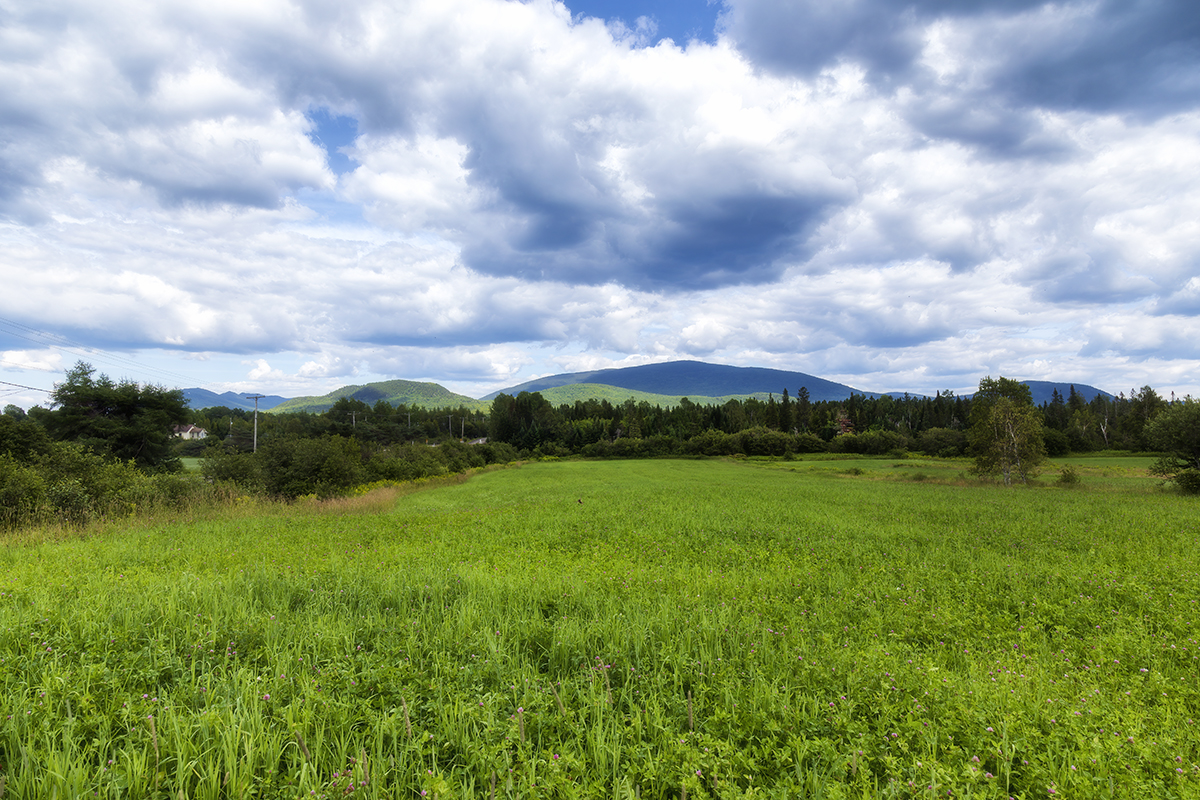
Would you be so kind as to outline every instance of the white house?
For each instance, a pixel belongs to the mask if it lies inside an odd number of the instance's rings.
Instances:
[[[188,424],[186,425],[176,425],[173,429],[173,435],[187,440],[202,439],[207,436],[207,430],[194,425]]]

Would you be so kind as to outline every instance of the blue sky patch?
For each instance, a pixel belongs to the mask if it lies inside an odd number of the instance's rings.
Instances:
[[[355,169],[356,163],[341,150],[352,145],[358,136],[358,124],[354,117],[332,114],[328,108],[321,107],[307,113],[306,117],[315,125],[309,135],[312,140],[326,151],[329,167],[336,174],[340,176]]]

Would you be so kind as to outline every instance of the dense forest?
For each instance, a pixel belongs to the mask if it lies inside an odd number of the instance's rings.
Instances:
[[[794,395],[785,387],[778,398],[733,400],[720,405],[698,405],[685,398],[676,406],[665,407],[644,402],[593,400],[555,406],[537,392],[496,396],[490,414],[464,408],[434,409],[377,402],[373,406],[352,398],[341,398],[329,411],[318,414],[299,412],[259,415],[259,441],[282,436],[314,437],[334,434],[383,445],[481,439],[510,444],[527,455],[583,454],[590,445],[594,455],[620,440],[652,440],[651,445],[679,450],[689,440],[754,431],[776,444],[777,454],[832,449],[845,452],[885,452],[898,449],[948,455],[964,454],[971,412],[971,398],[941,391],[933,397],[852,395],[844,401],[809,402],[807,389],[799,387]],[[1051,456],[1107,449],[1141,451],[1151,449],[1143,436],[1147,421],[1170,404],[1149,386],[1110,398],[1099,394],[1089,402],[1071,388],[1066,398],[1055,391],[1053,399],[1040,407],[1046,450]],[[244,451],[252,447],[254,412],[219,407],[190,412],[190,421]]]
[[[669,407],[640,402],[581,401],[556,406],[537,392],[496,396],[488,413],[463,408],[434,409],[342,398],[326,412],[259,413],[222,407],[189,409],[179,391],[109,379],[81,361],[56,388],[49,408],[8,406],[0,417],[0,526],[48,518],[74,522],[234,491],[284,498],[339,495],[373,482],[416,480],[524,458],[577,455],[602,458],[674,456],[789,456],[822,452],[903,457],[911,452],[940,457],[973,456],[979,473],[1026,480],[1043,457],[1104,450],[1175,452],[1158,472],[1184,489],[1200,464],[1193,463],[1200,426],[1194,401],[1165,400],[1149,386],[1113,397],[1098,395],[1089,401],[1072,389],[1035,408],[1027,387],[1006,378],[984,380],[974,398],[939,391],[934,397],[853,395],[842,401],[811,402],[807,388],[782,389],[778,398],[732,400],[719,405],[700,405],[685,399]],[[172,432],[185,423],[205,429],[206,437],[184,441]],[[182,474],[186,457],[200,458],[200,476]],[[1000,426],[1007,426],[1010,453],[996,450]]]

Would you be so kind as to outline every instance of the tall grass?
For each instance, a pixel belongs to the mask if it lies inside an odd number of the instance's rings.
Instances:
[[[1195,501],[1131,484],[1128,492],[1042,488],[1017,490],[898,479],[894,461],[881,460],[852,477],[830,465],[673,461],[534,464],[424,491],[324,505],[266,506],[205,518],[93,530],[89,536],[0,548],[0,773],[11,796],[174,797],[722,797],[774,796],[1185,797],[1200,794],[1198,526]]]

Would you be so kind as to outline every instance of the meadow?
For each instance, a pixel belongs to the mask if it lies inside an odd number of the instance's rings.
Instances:
[[[1036,487],[1006,489],[965,479],[963,461],[809,458],[801,460],[674,460],[534,463],[487,471],[427,488],[386,489],[352,500],[274,505],[252,502],[190,517],[12,536],[0,552],[0,796],[134,798],[325,798],[1159,797],[1200,797],[1200,631],[1200,505],[1149,480],[1138,459],[1059,461]],[[1081,479],[1074,487],[1055,486],[1055,472],[1070,464]]]

